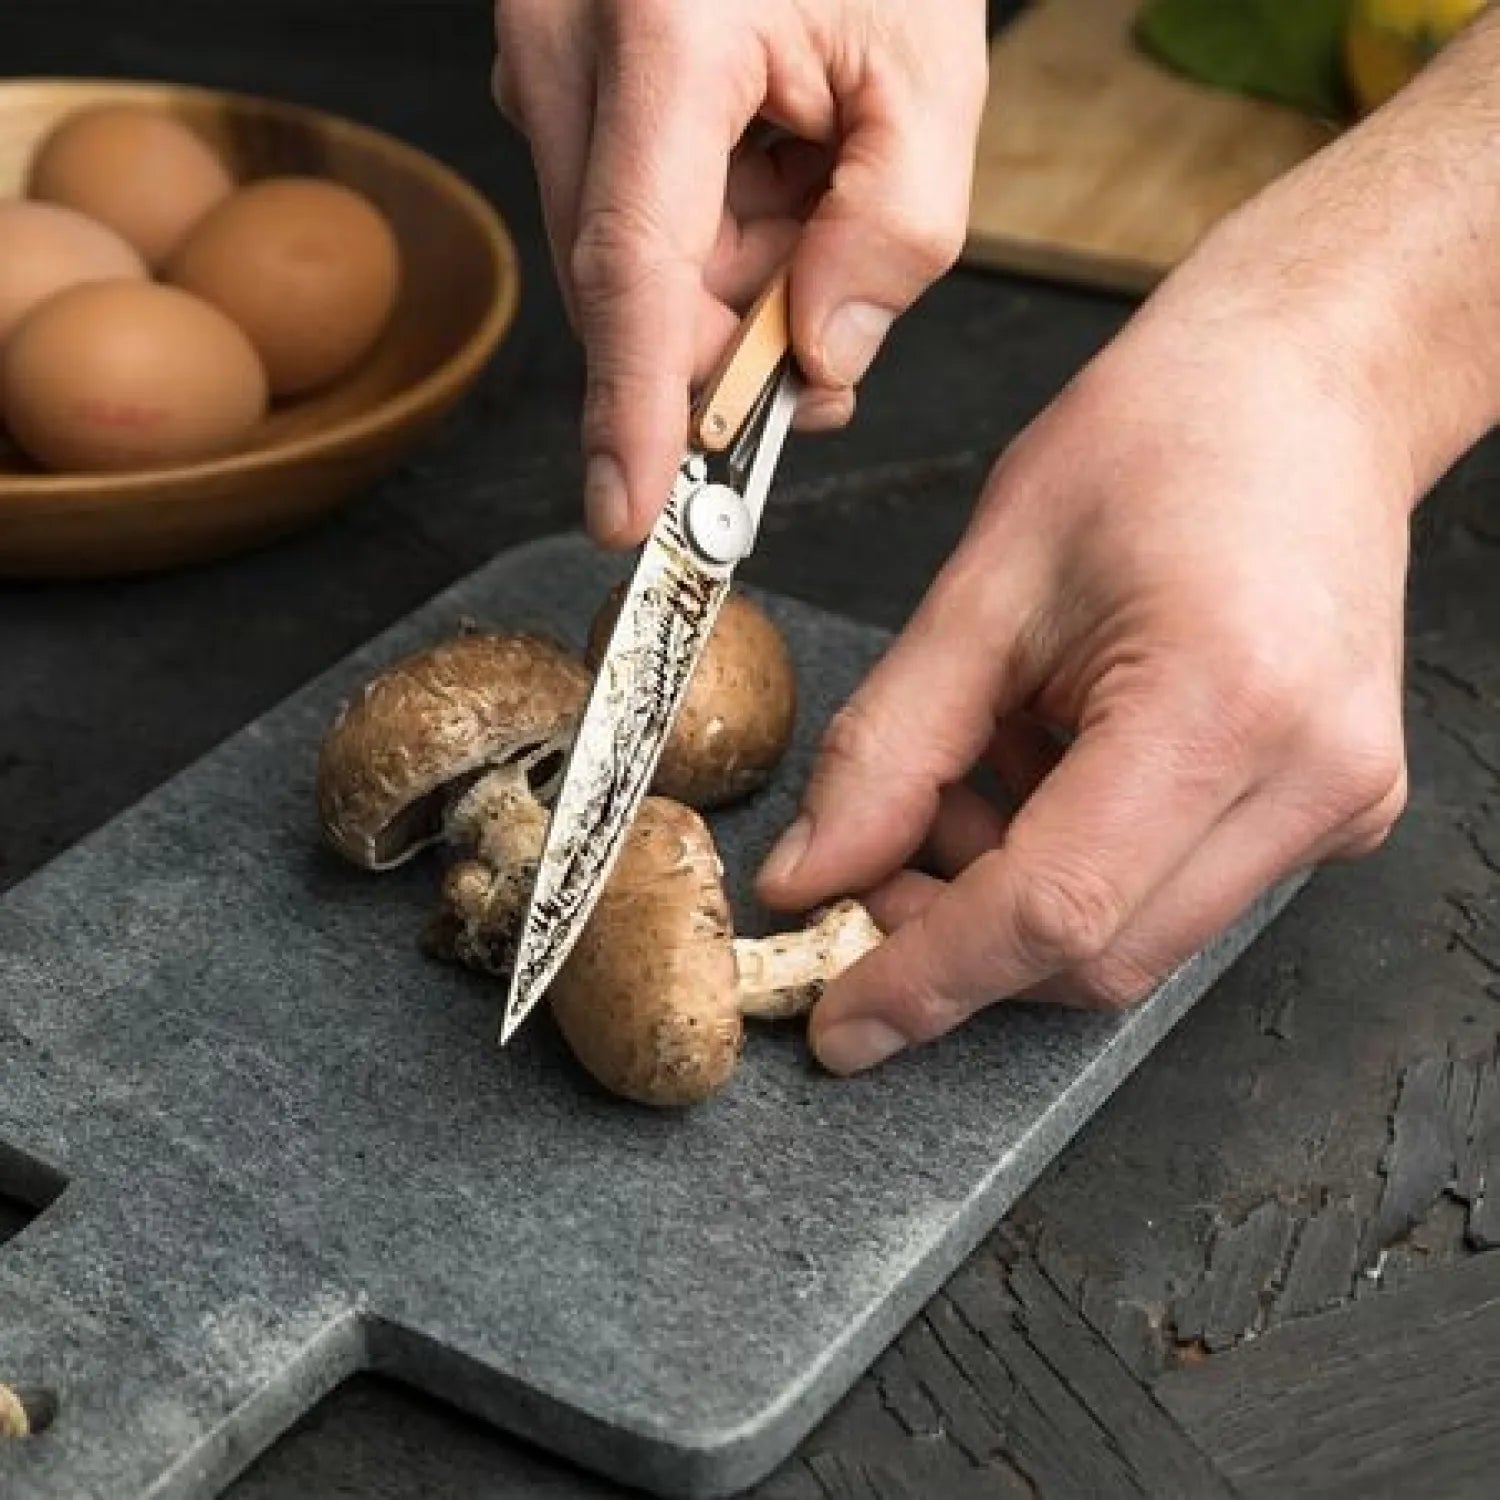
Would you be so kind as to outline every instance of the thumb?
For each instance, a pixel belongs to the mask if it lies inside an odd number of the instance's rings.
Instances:
[[[894,321],[955,263],[965,244],[975,144],[984,91],[960,87],[936,109],[931,98],[913,96],[902,105],[863,106],[844,141],[827,190],[804,231],[792,269],[794,343],[805,372],[816,385],[850,387],[862,378]]]
[[[974,637],[977,615],[958,594],[963,587],[940,578],[904,632],[829,726],[805,791],[801,812],[765,862],[758,885],[759,895],[772,907],[802,911],[832,898],[870,889],[895,872],[920,848],[936,814],[942,789],[961,778],[981,756],[992,735],[998,704],[1004,700],[1007,651],[990,649]]]

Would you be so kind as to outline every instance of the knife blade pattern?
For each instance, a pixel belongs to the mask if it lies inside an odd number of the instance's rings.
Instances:
[[[730,587],[732,569],[708,566],[696,558],[684,534],[685,503],[694,486],[680,484],[645,548],[596,675],[553,815],[516,961],[505,1020],[506,1033],[519,1024],[551,982],[592,911],[650,783],[672,725]]]

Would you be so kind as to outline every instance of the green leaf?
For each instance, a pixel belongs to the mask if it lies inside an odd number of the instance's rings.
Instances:
[[[1349,112],[1340,47],[1349,0],[1148,0],[1136,23],[1136,39],[1157,61],[1210,86],[1270,99],[1335,119]]]

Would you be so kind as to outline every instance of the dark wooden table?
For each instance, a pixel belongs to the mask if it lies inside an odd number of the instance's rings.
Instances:
[[[1409,689],[1413,804],[1393,844],[1372,862],[1327,872],[1129,1083],[793,1461],[762,1488],[765,1500],[997,1500],[1007,1496],[1492,1495],[1500,1449],[1500,1227],[1500,1081],[1494,1068],[1500,1027],[1500,527],[1495,450],[1469,458],[1428,507],[1413,589]],[[0,65],[12,73],[157,76],[275,93],[343,111],[402,134],[461,168],[509,214],[526,257],[525,309],[517,334],[439,443],[346,514],[273,550],[190,573],[100,586],[0,588],[0,892],[385,625],[505,547],[576,523],[579,366],[548,277],[525,153],[490,113],[488,14],[479,0],[5,0]],[[752,572],[758,582],[891,627],[899,624],[959,531],[991,457],[1130,313],[1122,302],[1005,279],[955,274],[905,323],[868,384],[860,420],[846,436],[797,444]],[[230,1492],[238,1500],[337,1496],[579,1500],[617,1493],[402,1389],[363,1377],[346,1384],[252,1467]],[[0,1239],[26,1217],[0,1197]]]

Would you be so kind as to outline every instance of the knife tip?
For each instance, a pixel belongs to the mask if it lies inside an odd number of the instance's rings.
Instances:
[[[504,1048],[520,1028],[529,1012],[530,1006],[522,1002],[522,997],[513,991],[508,998],[502,1017],[499,1036],[499,1046]]]

